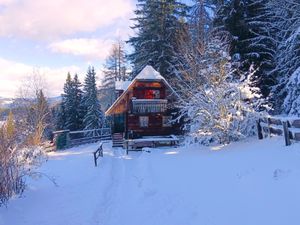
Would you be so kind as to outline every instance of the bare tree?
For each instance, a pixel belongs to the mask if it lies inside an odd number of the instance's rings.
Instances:
[[[32,134],[27,137],[29,144],[37,145],[41,143],[45,131],[51,124],[51,115],[45,93],[47,93],[47,83],[45,77],[38,69],[34,69],[33,72],[24,79],[19,89],[19,95],[17,99],[18,108],[20,112],[15,114],[18,120],[23,131]]]
[[[14,114],[11,111],[6,122],[0,128],[0,206],[7,203],[7,202],[12,196],[21,194],[25,188],[25,177],[34,173],[32,168],[40,165],[44,158],[44,152],[40,144],[42,143],[45,130],[49,125],[50,119],[49,107],[45,96],[44,95],[43,89],[46,85],[42,77],[38,72],[34,71],[23,83],[20,89],[20,94],[15,103]]]

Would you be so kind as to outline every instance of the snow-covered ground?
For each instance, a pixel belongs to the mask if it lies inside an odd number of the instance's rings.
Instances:
[[[202,147],[152,149],[151,152],[131,152],[128,156],[124,155],[124,150],[111,148],[109,143],[104,145],[105,153],[104,158],[100,160],[100,167],[94,168],[91,152],[97,148],[97,144],[87,145],[60,152],[50,154],[48,162],[39,170],[51,177],[55,177],[58,186],[53,185],[46,177],[36,180],[29,180],[29,187],[22,198],[13,199],[7,208],[0,208],[0,225],[155,225],[300,225],[300,143],[285,148],[282,136],[260,141],[254,139],[225,146],[220,146],[208,148]]]

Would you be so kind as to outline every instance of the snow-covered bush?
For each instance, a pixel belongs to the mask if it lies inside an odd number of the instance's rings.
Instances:
[[[255,122],[258,116],[254,109],[258,103],[257,99],[260,97],[259,91],[251,86],[251,76],[255,71],[251,71],[246,75],[240,75],[238,80],[236,76],[237,71],[234,70],[227,52],[220,41],[215,40],[208,44],[206,50],[202,53],[195,51],[191,53],[185,59],[185,64],[188,64],[189,69],[180,87],[182,99],[180,100],[181,116],[187,120],[186,127],[193,141],[200,142],[206,144],[214,142],[223,143],[227,143],[241,139],[241,138],[255,134]]]
[[[25,145],[26,141],[22,142],[19,137],[24,135],[19,134],[19,130],[15,128],[13,118],[11,113],[7,121],[0,129],[0,206],[7,203],[8,200],[13,196],[22,194],[26,186],[25,180],[27,176],[34,174],[34,168],[38,166],[42,163],[45,158],[44,153],[41,147],[37,146],[31,146]]]

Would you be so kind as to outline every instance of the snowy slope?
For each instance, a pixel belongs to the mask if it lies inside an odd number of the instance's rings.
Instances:
[[[109,143],[104,146],[105,154],[98,167],[94,168],[91,152],[97,148],[96,144],[79,147],[64,152],[51,154],[48,162],[40,170],[55,178],[59,186],[55,186],[45,178],[38,180],[31,180],[29,188],[21,199],[14,199],[7,208],[0,208],[0,225],[90,225],[236,225],[298,225],[300,220],[300,143],[285,148],[282,137],[260,141],[255,139],[226,146],[218,146],[210,148],[200,147],[155,149],[150,152],[130,152],[129,156],[124,155],[124,151],[120,149],[112,150]]]

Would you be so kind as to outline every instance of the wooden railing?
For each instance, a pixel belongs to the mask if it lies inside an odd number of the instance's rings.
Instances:
[[[69,133],[70,140],[69,141],[69,147],[84,144],[96,142],[102,140],[110,140],[111,138],[111,129],[109,128],[101,128],[103,129],[86,130],[78,131],[74,131]]]
[[[74,131],[67,130],[53,132],[54,136],[54,142],[57,150],[58,149],[63,149],[72,147],[78,145],[86,144],[95,142],[103,140],[111,140],[111,128],[101,128],[101,129]]]
[[[168,103],[167,99],[132,99],[132,107],[131,109],[132,113],[158,113],[165,112],[167,109],[167,103]]]
[[[291,144],[293,139],[295,141],[300,141],[300,119],[284,119],[280,118],[266,117],[267,118],[262,118],[257,121],[258,136],[259,140],[267,137],[271,137],[273,135],[283,135],[284,137],[286,146],[292,145]]]
[[[99,157],[103,157],[103,142],[101,142],[99,147],[94,153],[93,151],[94,161],[95,167],[97,167],[98,163],[97,165],[97,161]]]

